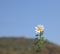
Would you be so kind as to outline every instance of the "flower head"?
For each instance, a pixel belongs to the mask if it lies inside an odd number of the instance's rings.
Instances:
[[[44,30],[44,26],[42,25],[37,25],[39,26],[35,27],[36,31],[35,29],[36,33],[39,33]]]

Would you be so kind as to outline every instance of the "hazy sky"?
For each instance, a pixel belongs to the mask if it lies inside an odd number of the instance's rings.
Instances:
[[[30,38],[35,38],[35,26],[39,25],[40,24],[44,25],[45,28],[44,33],[44,37],[51,41],[55,43],[60,44],[60,0],[0,0],[0,37],[7,37],[5,36],[9,37],[7,36],[11,37],[9,36],[13,37],[11,36],[15,37],[24,36]]]

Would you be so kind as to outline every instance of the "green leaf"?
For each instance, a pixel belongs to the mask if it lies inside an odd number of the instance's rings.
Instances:
[[[34,38],[36,39],[33,41],[35,41],[34,43],[36,46],[38,42],[38,38]]]
[[[36,36],[39,36],[37,33]]]

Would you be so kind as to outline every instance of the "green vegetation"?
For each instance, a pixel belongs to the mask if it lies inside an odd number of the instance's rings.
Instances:
[[[28,39],[23,37],[17,38],[9,37],[11,38],[4,37],[6,38],[2,37],[4,38],[0,38],[0,54],[39,54],[41,53],[36,51],[36,47],[34,45],[34,39]],[[45,43],[42,49],[41,54],[60,54],[60,46],[57,45],[50,42],[46,43]]]

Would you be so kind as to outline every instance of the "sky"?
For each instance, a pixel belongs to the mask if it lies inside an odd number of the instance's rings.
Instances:
[[[45,38],[52,42],[56,43],[56,44],[60,45],[60,0],[0,0],[0,37],[24,37],[22,36],[30,38],[35,38],[36,33],[35,32],[35,27],[40,24],[42,24],[44,27],[44,36],[43,34],[44,38]]]

